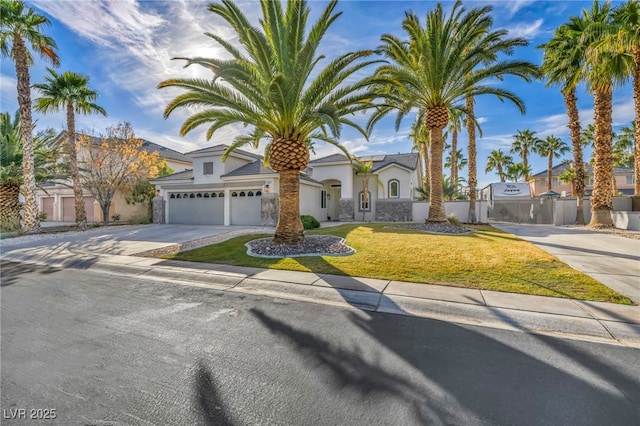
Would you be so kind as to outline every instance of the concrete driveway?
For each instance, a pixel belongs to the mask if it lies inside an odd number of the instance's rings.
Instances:
[[[631,299],[636,303],[640,304],[640,240],[628,238],[582,228],[562,227],[546,225],[493,224],[498,228],[531,242],[576,269],[590,276]]]
[[[255,226],[224,226],[202,225],[171,225],[149,225],[119,226],[91,229],[84,232],[70,232],[20,237],[1,241],[0,246],[3,253],[16,250],[32,249],[55,250],[69,251],[74,253],[98,255],[100,254],[129,256],[137,253],[164,248],[170,246],[196,240],[209,241],[214,237],[224,238],[249,233],[273,233],[274,228],[266,228]]]

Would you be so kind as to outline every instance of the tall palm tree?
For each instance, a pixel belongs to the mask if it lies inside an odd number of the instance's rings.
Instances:
[[[499,176],[501,182],[505,182],[505,173],[506,169],[509,165],[513,163],[512,157],[507,155],[500,149],[491,152],[487,159],[487,164],[485,169],[485,173],[488,173],[493,170],[496,170]]]
[[[556,29],[552,38],[549,42],[540,46],[544,51],[544,57],[541,70],[547,81],[547,86],[561,84],[561,92],[563,96],[568,119],[573,151],[573,169],[575,176],[573,190],[577,205],[576,225],[585,225],[584,210],[585,173],[583,155],[583,145],[581,135],[581,128],[577,103],[576,89],[580,79],[585,56],[585,50],[579,42],[576,29],[580,28],[582,21],[573,18],[569,24],[565,24]]]
[[[449,122],[448,129],[451,133],[451,145],[449,165],[445,164],[445,167],[450,167],[450,180],[455,183],[458,179],[458,165],[459,163],[456,157],[458,153],[458,136],[462,129],[464,115],[460,109],[453,108],[449,113]]]
[[[409,39],[408,43],[391,34],[382,35],[379,51],[388,58],[389,63],[379,66],[375,76],[387,82],[380,89],[381,95],[387,96],[387,103],[373,113],[369,122],[369,128],[392,110],[398,110],[396,125],[412,110],[408,106],[424,111],[425,126],[430,130],[430,187],[430,206],[427,222],[447,222],[442,188],[443,131],[449,122],[449,110],[459,109],[467,113],[461,105],[463,98],[491,94],[511,101],[524,113],[525,106],[521,99],[509,90],[483,83],[492,78],[513,75],[527,79],[535,66],[527,61],[497,61],[486,64],[487,50],[493,46],[494,33],[489,32],[491,26],[490,7],[476,8],[467,11],[457,0],[447,17],[441,4],[427,14],[426,23],[424,29],[415,13],[407,13],[402,25]]]
[[[196,106],[202,109],[184,121],[181,130],[182,136],[202,124],[208,124],[207,138],[211,137],[217,130],[225,126],[238,123],[249,127],[248,133],[236,138],[224,154],[223,159],[233,150],[248,144],[258,147],[260,140],[270,138],[265,151],[265,160],[279,175],[280,214],[274,240],[279,243],[293,244],[304,240],[299,207],[299,174],[308,165],[310,144],[315,140],[324,141],[339,147],[338,139],[343,125],[352,126],[368,138],[368,132],[351,119],[354,114],[371,108],[376,95],[371,87],[373,82],[371,77],[357,78],[358,71],[378,61],[360,61],[374,52],[362,51],[348,53],[333,60],[321,70],[318,65],[323,58],[316,50],[330,26],[341,14],[334,12],[337,1],[332,0],[306,35],[307,20],[310,10],[305,1],[288,0],[285,7],[278,1],[261,0],[262,17],[259,27],[253,25],[231,0],[209,4],[208,9],[229,24],[236,32],[241,49],[216,34],[206,34],[224,48],[232,59],[200,58],[177,58],[186,60],[188,65],[197,64],[213,72],[214,79],[170,79],[159,84],[159,88],[178,87],[187,90],[168,104],[165,113],[165,118],[178,108]]]
[[[632,77],[634,98],[635,118],[636,123],[640,116],[640,2],[637,0],[629,0],[614,10],[613,20],[615,25],[613,35],[607,39],[608,46],[603,46],[604,49],[611,48],[621,49],[627,53],[629,60],[625,61],[629,64],[629,73]],[[635,125],[634,182],[634,195],[640,195],[640,128]]]
[[[604,38],[613,26],[612,11],[609,1],[601,5],[597,0],[589,10],[584,9],[580,17],[582,24],[576,32],[580,42],[586,48],[586,60],[582,70],[583,79],[587,84],[588,90],[593,93],[594,101],[594,186],[591,197],[592,216],[589,226],[594,227],[613,227],[613,222],[611,214],[612,208],[613,179],[612,142],[613,133],[612,128],[612,107],[613,89],[624,82],[628,77],[628,62],[625,58],[626,52],[611,49],[603,42]]]
[[[548,163],[547,174],[547,190],[552,190],[552,180],[553,158],[559,158],[570,150],[569,146],[562,140],[550,134],[535,147],[535,152],[542,156],[547,158]]]
[[[35,100],[35,110],[45,113],[56,112],[62,109],[66,110],[67,128],[67,156],[68,154],[75,201],[76,226],[80,229],[86,229],[87,221],[77,159],[76,135],[75,126],[75,113],[88,114],[95,112],[107,116],[106,111],[94,102],[99,94],[88,87],[89,77],[69,71],[59,74],[54,70],[48,67],[49,74],[45,79],[47,83],[33,84],[41,93],[42,97]]]
[[[526,129],[524,130],[518,130],[516,135],[513,136],[514,140],[509,153],[519,155],[522,160],[522,163],[525,169],[529,168],[528,159],[529,152],[535,151],[538,144],[541,143],[541,139],[535,136],[537,132]],[[526,180],[530,179],[528,173],[524,178]]]
[[[430,174],[429,169],[429,137],[429,131],[426,127],[424,121],[424,112],[419,111],[410,131],[409,138],[413,140],[413,145],[412,150],[417,150],[419,154],[420,164],[422,175],[422,185],[429,185],[429,178]]]
[[[452,177],[450,181],[454,182],[458,180],[459,171],[468,165],[468,161],[464,154],[462,149],[458,149],[456,153],[454,154],[452,147],[446,143],[445,148],[448,153],[444,159],[444,167],[456,171],[456,176],[455,181]],[[456,163],[454,166],[454,160]]]
[[[0,0],[0,14],[1,18],[0,35],[0,52],[3,57],[10,57],[15,63],[17,82],[17,95],[22,129],[33,129],[32,120],[29,67],[33,64],[34,60],[27,44],[44,59],[50,61],[57,66],[59,62],[58,55],[53,51],[57,46],[53,39],[41,33],[42,27],[51,23],[45,16],[38,14],[31,8],[26,7],[23,1],[9,0]],[[31,131],[23,131],[21,134],[23,150],[23,163],[24,185],[23,194],[25,199],[22,226],[23,231],[29,233],[38,232],[40,228],[37,202],[35,193],[36,187],[34,164],[34,154],[33,137]]]

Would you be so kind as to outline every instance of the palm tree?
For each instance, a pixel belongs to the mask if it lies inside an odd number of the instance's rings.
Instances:
[[[454,183],[465,180],[458,177],[458,172],[468,165],[468,161],[465,157],[462,149],[459,149],[454,153],[451,145],[445,144],[445,148],[448,153],[444,160],[444,167],[452,170],[450,171],[455,171],[455,178],[453,177],[450,178],[451,182]],[[455,167],[453,161],[456,161]]]
[[[280,212],[274,242],[292,244],[305,240],[299,210],[299,186],[300,172],[306,168],[309,160],[309,148],[314,140],[328,142],[349,153],[337,142],[343,125],[352,126],[368,138],[368,132],[351,119],[352,115],[375,106],[372,101],[376,96],[372,88],[372,77],[359,79],[355,76],[365,67],[378,61],[360,61],[374,52],[362,51],[345,54],[333,60],[323,69],[316,67],[322,58],[317,52],[319,45],[330,26],[341,14],[334,12],[337,0],[331,1],[309,32],[305,34],[310,10],[305,1],[287,0],[285,10],[279,1],[261,0],[262,17],[259,27],[254,26],[231,0],[209,4],[208,9],[229,24],[236,31],[241,50],[221,36],[206,33],[227,51],[232,59],[200,58],[179,58],[187,61],[187,66],[197,64],[213,72],[214,79],[170,79],[159,84],[159,88],[178,87],[187,90],[169,104],[165,111],[165,118],[178,108],[196,106],[202,109],[184,121],[181,130],[182,136],[202,124],[210,124],[206,135],[209,139],[219,128],[238,123],[249,127],[248,133],[236,138],[224,154],[224,160],[231,151],[248,144],[257,148],[261,139],[270,138],[265,151],[265,162],[279,174],[279,190]]]
[[[19,224],[21,206],[19,200],[20,188],[24,181],[24,176],[22,168],[23,152],[19,112],[18,110],[12,120],[8,112],[0,113],[0,223],[2,227],[19,228]],[[57,161],[58,152],[50,147],[55,135],[53,132],[39,132],[33,140],[34,146],[34,177],[37,184],[58,178],[63,178],[65,174]]]
[[[89,78],[80,74],[68,71],[58,74],[54,69],[48,68],[49,75],[45,78],[47,83],[33,85],[41,92],[42,96],[35,100],[35,107],[37,111],[45,113],[56,112],[62,109],[66,109],[67,127],[67,156],[68,154],[75,201],[76,225],[79,229],[85,229],[87,225],[86,214],[78,166],[77,157],[75,122],[75,113],[88,114],[96,112],[106,116],[106,111],[94,102],[97,98],[98,93],[88,87]]]
[[[377,175],[373,174],[373,161],[361,161],[353,157],[352,162],[354,164],[356,173],[362,180],[362,192],[363,190],[362,200],[357,200],[362,202],[363,204],[370,205],[369,194],[369,182],[370,178],[374,179],[377,185],[384,187],[382,182]],[[365,216],[367,209],[363,209],[363,216],[362,220],[365,221]]]
[[[548,162],[547,177],[547,190],[552,190],[552,180],[553,158],[559,158],[570,150],[569,146],[562,140],[550,134],[535,147],[535,152],[544,157],[547,157]]]
[[[581,71],[584,62],[585,52],[575,34],[579,33],[575,29],[580,27],[582,21],[573,19],[570,24],[563,25],[558,28],[549,42],[540,46],[544,51],[544,57],[541,70],[547,81],[547,86],[558,84],[561,85],[561,92],[563,96],[568,119],[573,151],[573,169],[576,177],[573,181],[573,192],[577,199],[576,225],[585,225],[584,212],[585,173],[583,155],[583,144],[581,136],[581,128],[577,104],[576,89],[580,81]]]
[[[619,133],[614,137],[613,150],[614,167],[619,167],[630,168],[634,167],[635,159],[635,145],[636,125],[634,120],[630,126],[624,126],[619,129]]]
[[[22,146],[20,138],[20,119],[18,111],[12,121],[10,114],[5,112],[0,115],[0,224],[5,228],[19,228],[20,214],[20,203],[19,198],[20,190],[20,186],[22,182]]]
[[[445,161],[445,166],[450,168],[451,181],[455,183],[458,178],[459,162],[456,157],[459,151],[458,148],[458,135],[462,130],[463,120],[464,116],[461,110],[453,108],[449,113],[449,122],[448,129],[451,133],[451,143],[450,158],[448,164]]]
[[[407,13],[402,25],[410,40],[406,42],[391,34],[382,35],[379,51],[389,59],[389,63],[380,66],[376,72],[376,77],[387,82],[380,87],[380,94],[387,97],[386,105],[374,111],[369,122],[369,128],[392,110],[398,110],[397,128],[401,121],[414,107],[424,111],[425,126],[430,130],[430,182],[431,186],[428,222],[447,222],[442,189],[443,131],[449,122],[449,112],[453,109],[459,109],[468,114],[461,105],[463,98],[489,94],[512,101],[523,113],[525,108],[522,100],[509,90],[484,83],[489,79],[509,75],[513,75],[527,79],[535,65],[525,61],[498,61],[487,64],[486,60],[494,45],[495,33],[489,32],[491,26],[490,7],[474,8],[467,12],[458,0],[447,17],[440,3],[427,16],[424,29],[415,13]],[[497,32],[501,37],[505,32]]]
[[[515,154],[521,156],[523,167],[527,170],[529,166],[528,161],[528,155],[531,151],[535,151],[538,144],[542,141],[535,136],[537,132],[526,129],[524,130],[518,130],[516,135],[513,136],[514,138],[510,152],[511,154]],[[529,179],[529,173],[524,177],[525,181]]]
[[[581,44],[585,45],[586,60],[582,70],[582,77],[587,84],[588,90],[593,93],[594,101],[594,186],[591,197],[592,216],[589,226],[594,227],[613,227],[613,222],[611,215],[613,190],[612,185],[614,177],[612,155],[612,100],[614,87],[624,82],[628,77],[628,62],[624,58],[626,52],[611,49],[603,42],[604,36],[613,28],[612,11],[609,1],[602,5],[596,0],[590,10],[585,9],[579,18],[582,22],[576,33]]]
[[[640,3],[636,0],[629,0],[614,10],[613,18],[615,26],[613,35],[607,39],[608,46],[603,46],[604,49],[611,48],[621,48],[628,56],[631,60],[626,61],[629,65],[630,70],[628,72],[632,75],[634,98],[635,118],[636,122],[640,116]],[[640,196],[640,129],[636,125],[635,129],[634,194]]]
[[[505,182],[505,170],[509,165],[513,163],[512,157],[507,155],[500,149],[491,152],[487,160],[487,164],[485,169],[485,173],[488,173],[493,170],[496,170],[499,176],[501,182]]]
[[[423,185],[429,185],[429,174],[430,176],[429,167],[430,162],[429,159],[429,131],[426,127],[424,121],[424,112],[418,112],[416,119],[412,125],[409,136],[409,138],[413,140],[413,145],[412,149],[413,151],[417,150],[419,154]]]
[[[505,175],[506,180],[512,182],[517,182],[521,180],[527,180],[527,177],[531,175],[531,170],[530,166],[525,166],[524,163],[512,163],[507,165],[507,169]]]
[[[29,68],[34,62],[33,57],[27,46],[27,42],[33,51],[38,53],[44,60],[49,60],[56,66],[59,62],[58,57],[54,50],[56,44],[53,39],[41,33],[41,28],[51,23],[45,16],[37,14],[32,8],[27,8],[23,1],[9,0],[0,0],[0,15],[2,19],[2,24],[0,30],[0,51],[3,57],[9,57],[14,61],[16,70],[18,103],[20,112],[20,128],[25,129],[33,129],[32,118]],[[23,152],[24,196],[25,200],[22,227],[23,231],[29,233],[38,232],[40,227],[37,201],[35,194],[36,186],[34,166],[34,154],[33,137],[31,131],[21,131]]]

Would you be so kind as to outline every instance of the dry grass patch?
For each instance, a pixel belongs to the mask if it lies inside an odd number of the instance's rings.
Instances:
[[[356,250],[355,254],[343,257],[313,257],[274,259],[257,258],[246,255],[245,243],[254,239],[268,237],[268,235],[253,235],[236,238],[217,244],[173,255],[173,259],[191,261],[229,264],[246,266],[376,278],[537,295],[561,297],[626,304],[632,304],[631,300],[567,265],[530,243],[490,226],[473,226],[475,233],[462,235],[437,235],[411,230],[385,228],[384,224],[353,224],[315,230],[307,233],[342,236],[347,244]]]

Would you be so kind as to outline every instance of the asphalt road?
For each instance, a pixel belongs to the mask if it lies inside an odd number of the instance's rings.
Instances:
[[[352,309],[274,299],[98,273],[2,262],[1,267],[1,425],[36,424],[83,425],[159,425],[270,424],[303,425],[343,424],[438,425],[513,424],[522,425],[637,425],[640,418],[640,350],[610,345],[574,341],[396,315],[374,314]],[[56,417],[45,421],[30,417]]]

